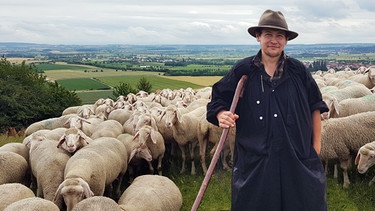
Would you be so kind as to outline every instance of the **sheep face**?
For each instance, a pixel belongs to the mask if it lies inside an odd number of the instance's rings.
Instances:
[[[375,164],[375,151],[364,148],[361,148],[358,152],[358,153],[355,160],[355,164],[358,165],[357,168],[357,169],[360,174],[364,174],[367,170]]]
[[[57,147],[61,147],[70,153],[74,153],[77,150],[87,145],[88,143],[86,139],[86,137],[83,133],[83,132],[75,128],[69,128],[65,133],[60,139],[58,144]]]

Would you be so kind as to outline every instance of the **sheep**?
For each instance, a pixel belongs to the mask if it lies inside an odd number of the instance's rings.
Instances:
[[[72,211],[122,211],[117,202],[110,198],[103,196],[94,196],[83,200],[78,203],[73,207]]]
[[[24,185],[20,183],[8,183],[0,185],[0,210],[5,210],[3,209],[14,202],[27,198],[35,197],[34,193],[31,189]]]
[[[47,139],[52,140],[58,141],[65,132],[68,129],[63,127],[59,127],[51,130],[47,129],[45,129],[39,130],[34,132],[26,137],[23,141],[23,144],[27,144],[25,145],[28,146],[29,138],[30,140],[31,136],[36,134],[45,136]]]
[[[66,128],[70,128],[74,127],[79,129],[88,136],[91,136],[93,131],[96,126],[102,122],[103,122],[103,120],[97,117],[91,117],[87,119],[77,116],[74,116],[70,118],[65,122],[64,127]]]
[[[198,136],[199,140],[198,139],[200,150],[200,159],[202,166],[203,173],[206,174],[207,170],[206,161],[205,162],[206,157],[206,153],[207,145],[210,142],[214,144],[214,146],[210,152],[211,158],[215,152],[222,135],[223,129],[217,126],[210,123],[206,120],[206,115],[203,115],[199,121],[199,129],[202,136]],[[233,162],[233,154],[235,138],[236,128],[232,128],[228,131],[228,135],[226,140],[224,143],[223,148],[221,154],[221,162],[224,170],[228,170],[230,168],[226,160],[227,157],[230,153],[231,155],[230,161]]]
[[[1,151],[0,154],[0,164],[1,168],[0,175],[0,186],[1,184],[10,183],[21,183],[25,184],[26,182],[25,178],[28,172],[29,168],[28,162],[25,159],[25,158],[18,154],[13,152],[7,151]]]
[[[344,181],[343,186],[345,188],[349,187],[350,183],[347,170],[350,166],[351,160],[351,152],[355,152],[359,150],[360,147],[367,143],[371,142],[371,141],[375,135],[375,112],[374,111],[370,112],[366,112],[360,113],[345,117],[327,119],[322,122],[321,147],[320,157],[323,161],[327,162],[329,160],[338,159],[343,172]]]
[[[124,124],[130,117],[133,112],[132,110],[124,109],[115,109],[110,112],[108,116],[108,120],[114,120],[118,121],[121,125],[125,125]]]
[[[95,139],[101,137],[111,137],[115,138],[119,135],[123,133],[124,129],[123,127],[118,121],[114,120],[106,120],[96,126],[91,136],[92,139]]]
[[[61,148],[60,147],[70,153],[73,153],[82,148],[88,145],[92,140],[92,139],[84,134],[80,129],[74,128],[68,128],[58,141],[57,148]]]
[[[3,210],[6,211],[42,211],[40,210],[49,211],[60,211],[60,209],[52,202],[48,200],[41,198],[37,197],[33,197],[31,198],[26,198],[13,203],[8,206]]]
[[[138,138],[140,142],[146,144],[150,150],[153,160],[157,160],[157,170],[160,176],[161,174],[162,176],[162,161],[164,156],[165,150],[165,146],[163,137],[161,133],[156,130],[151,126],[147,125],[142,125],[144,126],[140,127],[136,134],[134,135],[134,139]],[[154,174],[154,169],[151,161],[148,161],[150,173]]]
[[[0,152],[3,151],[13,152],[18,154],[25,158],[26,161],[29,161],[29,153],[28,149],[25,144],[20,143],[16,142],[9,142],[11,143],[7,143],[0,147]]]
[[[121,134],[116,138],[119,140],[123,143],[127,151],[128,159],[128,165],[127,169],[129,173],[130,181],[134,180],[135,175],[134,174],[134,167],[139,166],[141,162],[143,159],[150,163],[152,161],[152,157],[151,152],[145,143],[143,143],[139,142],[139,139],[134,138],[134,136],[130,134],[126,133],[122,134]]]
[[[67,207],[67,211],[71,211],[75,204],[82,200],[94,196],[92,195],[102,196],[107,186],[110,195],[111,193],[111,183],[117,178],[119,178],[118,185],[115,194],[120,195],[119,191],[121,186],[122,179],[127,169],[128,157],[126,149],[123,143],[116,138],[108,137],[101,137],[94,140],[87,146],[77,151],[67,162],[64,172],[64,181],[59,186],[55,194],[54,201],[63,198]]]
[[[344,99],[338,103],[337,107],[335,107],[335,111],[332,115],[332,118],[336,118],[343,117],[351,115],[358,113],[370,111],[375,111],[375,95],[373,92],[373,94],[362,96],[364,97],[354,98]]]
[[[78,109],[82,106],[72,106],[70,107],[69,107],[63,110],[62,115],[63,117],[63,115],[72,114],[77,114]]]
[[[95,110],[97,106],[92,105],[88,104],[89,105],[84,105],[80,106],[77,110],[77,115],[83,118],[88,119],[90,116],[95,114]]]
[[[51,130],[60,127],[64,127],[65,122],[72,116],[77,116],[77,114],[69,114],[63,116],[51,118],[43,120],[33,123],[26,128],[25,132],[25,136],[27,136],[34,132],[39,131],[37,130],[47,129]]]
[[[194,153],[195,147],[198,142],[198,127],[199,118],[206,112],[206,106],[200,107],[190,112],[185,114],[181,114],[175,106],[171,105],[166,108],[164,115],[166,116],[165,124],[167,128],[172,129],[174,138],[178,145],[181,151],[182,161],[182,165],[180,173],[182,173],[186,170],[185,165],[186,156],[185,153],[185,146],[189,146],[191,161],[191,174],[195,175]]]
[[[33,175],[36,179],[37,187],[37,192],[36,196],[52,201],[53,201],[55,193],[58,187],[64,179],[64,171],[66,164],[70,157],[70,153],[63,149],[56,148],[56,141],[52,140],[47,140],[44,136],[39,136],[39,139],[35,139],[31,140],[30,145],[30,167],[32,171]],[[55,201],[56,205],[62,210],[63,204],[62,199]]]
[[[355,159],[355,165],[359,165],[357,167],[357,169],[360,174],[363,174],[368,171],[367,170],[375,164],[375,141],[374,141],[361,146],[360,148]],[[375,181],[375,175],[369,183],[369,186],[371,186]]]
[[[182,195],[179,189],[173,181],[168,178],[164,176],[156,175],[143,175],[137,177],[131,184],[123,193],[120,198],[118,202],[119,206],[124,210],[133,211],[149,211],[147,210],[164,211],[166,210],[171,211],[179,211],[182,206]]]
[[[375,85],[375,66],[371,66],[366,70],[367,74],[359,74],[349,77],[349,79],[360,83],[363,84],[369,89],[373,88]]]
[[[113,110],[114,110],[114,107],[107,104],[101,104],[103,105],[99,105],[95,110],[95,111],[94,115],[103,120],[107,120],[108,118],[109,113]]]
[[[338,103],[343,100],[345,99],[352,98],[356,98],[371,94],[371,92],[368,88],[361,84],[357,84],[359,85],[354,85],[343,88],[335,91],[329,92],[322,94],[323,101],[326,103],[329,109],[328,118],[332,116],[335,111],[335,107],[337,107]]]

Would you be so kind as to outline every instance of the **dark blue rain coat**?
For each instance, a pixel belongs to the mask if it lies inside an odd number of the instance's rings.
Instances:
[[[326,196],[326,179],[323,166],[312,144],[312,111],[317,110],[324,112],[329,110],[323,101],[318,87],[311,75],[300,61],[289,57],[285,60],[282,77],[273,82],[263,69],[254,64],[254,57],[248,57],[238,62],[229,73],[213,86],[211,102],[207,106],[207,120],[218,126],[217,113],[223,109],[229,110],[236,86],[242,75],[247,74],[248,78],[244,90],[243,97],[239,100],[236,111],[239,117],[236,123],[236,136],[232,176],[232,211],[327,211]]]

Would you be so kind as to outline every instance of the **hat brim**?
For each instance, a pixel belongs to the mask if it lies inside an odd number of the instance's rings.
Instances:
[[[277,29],[281,30],[286,31],[287,35],[287,39],[288,41],[291,40],[295,39],[298,35],[299,34],[293,31],[287,30],[285,30],[285,28],[268,25],[262,25],[264,26],[259,26],[249,27],[248,29],[248,33],[254,37],[256,37],[256,32],[263,28],[268,28]]]

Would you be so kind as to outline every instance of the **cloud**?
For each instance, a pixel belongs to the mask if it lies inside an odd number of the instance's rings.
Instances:
[[[121,0],[75,0],[55,1],[35,0],[31,1],[23,0],[13,0],[2,3],[0,10],[0,41],[29,42],[56,44],[104,44],[108,43],[131,44],[250,44],[256,44],[256,42],[247,32],[247,27],[256,25],[263,11],[269,8],[282,11],[286,17],[290,29],[297,31],[300,35],[293,43],[344,42],[374,42],[375,27],[370,27],[374,24],[375,10],[372,0],[285,0],[278,4],[271,0],[252,2],[241,0],[208,0],[204,1],[196,0],[175,1],[169,0],[129,0],[125,1]]]

